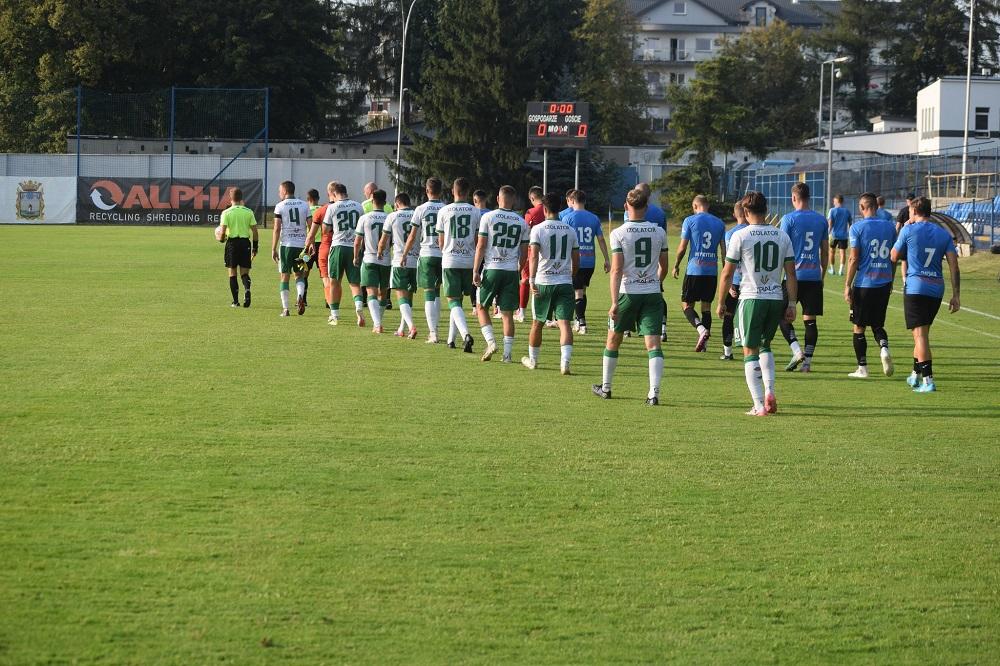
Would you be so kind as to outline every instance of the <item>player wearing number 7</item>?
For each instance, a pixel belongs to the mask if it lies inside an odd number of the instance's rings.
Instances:
[[[741,201],[750,225],[732,234],[726,255],[726,262],[719,284],[717,312],[721,318],[725,312],[725,295],[729,291],[735,270],[742,272],[736,322],[736,341],[743,346],[745,377],[753,402],[753,407],[746,415],[759,416],[776,413],[777,405],[775,394],[775,359],[770,347],[773,337],[782,318],[789,322],[794,320],[798,293],[792,242],[785,232],[767,224],[765,217],[767,210],[767,199],[759,192],[751,191]],[[781,280],[782,271],[786,273],[787,306],[784,298]]]
[[[870,326],[874,336],[880,347],[881,362],[885,376],[892,376],[894,368],[884,324],[894,276],[894,266],[890,260],[890,252],[896,237],[894,221],[880,218],[877,214],[878,207],[876,195],[867,192],[860,197],[859,206],[864,219],[854,224],[850,229],[848,270],[845,283],[844,296],[851,308],[851,320],[853,324],[853,344],[858,363],[858,369],[848,375],[853,378],[868,378],[866,328]]]

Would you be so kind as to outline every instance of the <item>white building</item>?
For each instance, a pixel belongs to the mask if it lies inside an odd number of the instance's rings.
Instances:
[[[963,144],[966,76],[945,76],[917,92],[917,127],[919,136],[918,149],[921,154],[932,154],[960,150]],[[970,152],[995,148],[1000,142],[1000,78],[975,76],[972,80],[968,120]]]

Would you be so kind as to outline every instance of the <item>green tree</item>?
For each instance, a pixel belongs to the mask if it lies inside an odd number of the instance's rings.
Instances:
[[[965,73],[965,40],[967,19],[952,0],[901,0],[897,9],[897,20],[900,26],[900,34],[907,37],[896,41],[885,51],[886,56],[893,64],[893,73],[890,79],[886,108],[888,112],[899,115],[916,116],[916,93],[937,77]]]
[[[591,138],[604,145],[629,145],[643,143],[648,140],[647,122],[644,116],[648,92],[641,69],[634,58],[636,28],[634,15],[626,7],[624,0],[588,0],[580,26],[574,33],[580,55],[574,71],[579,83],[579,99],[591,103]]]

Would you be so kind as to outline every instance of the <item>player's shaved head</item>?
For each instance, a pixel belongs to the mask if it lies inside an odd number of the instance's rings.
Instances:
[[[931,201],[927,198],[922,196],[918,196],[911,199],[910,207],[916,215],[923,217],[929,217],[931,213]]]
[[[709,201],[707,197],[703,195],[699,194],[694,197],[692,204],[693,208],[697,210],[706,211],[709,209]]]
[[[649,184],[645,182],[640,182],[635,186],[634,190],[639,190],[643,192],[649,197],[651,193],[651,188]]]
[[[750,191],[742,198],[740,202],[747,213],[759,216],[764,216],[767,212],[767,199],[761,192],[755,191]]]
[[[516,202],[517,196],[515,188],[509,185],[504,185],[499,189],[497,198],[499,206],[508,210],[513,208]]]
[[[583,190],[576,189],[572,190],[572,194],[568,197],[570,200],[579,204],[586,204],[586,194]]]
[[[366,197],[371,197],[374,191],[378,188],[376,183],[372,182],[367,182],[363,188],[363,192]]]
[[[410,207],[411,203],[411,199],[408,193],[404,192],[401,192],[396,195],[395,199],[395,203],[399,206],[406,208]]]
[[[562,199],[558,194],[550,192],[542,196],[542,201],[543,209],[547,215],[557,217],[559,211],[562,207]]]
[[[384,190],[378,189],[371,192],[371,197],[374,207],[376,211],[380,211],[383,209],[387,199],[387,194]]]
[[[535,203],[541,202],[544,195],[542,188],[538,186],[532,186],[528,191],[529,200]]]
[[[626,204],[636,211],[644,211],[648,208],[649,194],[641,189],[637,187],[627,193],[626,198]]]
[[[455,197],[463,200],[467,199],[471,190],[471,185],[467,178],[460,177],[453,180],[452,190]]]
[[[230,200],[234,203],[242,203],[244,195],[241,189],[237,187],[232,187],[230,190]]]
[[[341,185],[336,181],[330,181],[327,186],[327,190],[328,194],[334,194],[338,185]]]
[[[484,207],[488,202],[488,195],[484,190],[478,189],[473,193],[473,200],[478,204],[482,204]]]
[[[877,208],[877,195],[866,191],[859,199],[859,208],[863,211],[874,212]]]
[[[434,198],[439,198],[443,189],[443,184],[440,178],[434,177],[429,177],[425,183],[425,189],[428,195]]]
[[[320,196],[318,190],[314,189],[309,189],[306,196],[308,202],[318,202]]]
[[[293,196],[295,193],[295,183],[289,180],[281,181],[280,187],[284,192],[288,196]]]
[[[330,183],[330,191],[335,195],[341,197],[347,197],[347,187],[342,183],[334,181]]]

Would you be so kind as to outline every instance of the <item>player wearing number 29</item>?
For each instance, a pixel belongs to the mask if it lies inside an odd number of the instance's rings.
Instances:
[[[383,331],[382,322],[383,308],[382,303],[388,291],[390,280],[390,258],[388,254],[380,250],[380,242],[387,217],[384,208],[386,201],[386,191],[376,189],[371,195],[374,205],[374,209],[360,218],[355,232],[354,263],[361,266],[361,282],[367,289],[369,311],[372,317],[373,325],[372,333],[380,335]]]
[[[307,234],[311,221],[309,205],[304,201],[295,197],[295,185],[290,181],[284,181],[279,186],[279,201],[274,210],[274,227],[272,241],[272,258],[278,266],[280,277],[280,294],[282,306],[281,316],[289,316],[289,276],[294,273],[296,280],[298,314],[302,315],[305,309],[304,296],[305,291],[304,276],[304,265],[301,259],[301,254],[306,246]]]
[[[354,251],[355,233],[358,221],[363,213],[361,204],[348,198],[348,192],[346,186],[338,182],[332,182],[328,189],[333,193],[334,201],[328,207],[323,221],[324,229],[331,230],[331,246],[328,263],[328,273],[331,284],[330,305],[331,313],[329,319],[330,325],[337,325],[339,321],[339,309],[343,291],[342,280],[346,276],[353,297],[358,326],[365,326],[365,320],[363,314],[364,303],[361,295],[360,280],[360,272],[354,262]]]
[[[560,370],[562,375],[569,375],[573,341],[571,323],[575,308],[573,280],[579,266],[579,246],[575,229],[557,217],[561,206],[561,198],[556,193],[546,193],[542,199],[545,220],[531,229],[529,252],[529,282],[533,295],[533,320],[529,335],[529,355],[522,359],[522,364],[532,370],[536,368],[541,344],[542,330],[546,321],[555,320],[560,330]]]
[[[469,332],[465,313],[462,306],[463,296],[472,296],[474,290],[473,279],[473,265],[480,222],[480,210],[470,203],[472,186],[465,177],[458,177],[452,185],[453,202],[440,209],[437,219],[438,241],[442,254],[442,283],[448,303],[450,321],[464,340],[463,351],[472,353],[473,339]]]
[[[684,315],[699,335],[694,351],[704,353],[711,330],[711,303],[714,298],[717,287],[719,253],[725,254],[725,225],[719,218],[709,213],[709,202],[706,196],[697,195],[692,202],[693,214],[684,220],[672,275],[677,280],[679,273],[679,266],[689,246],[691,250],[682,289],[682,306]],[[701,318],[697,317],[694,307],[697,302],[701,302]]]
[[[646,405],[657,405],[663,369],[663,355],[661,349],[661,327],[664,310],[662,283],[667,271],[667,247],[665,230],[644,220],[648,202],[648,194],[636,187],[626,195],[626,209],[627,221],[610,234],[612,254],[610,285],[612,304],[609,313],[612,327],[609,331],[603,356],[603,382],[592,386],[592,392],[603,400],[611,397],[613,375],[617,365],[619,350],[624,333],[633,330],[638,323],[638,332],[644,336],[648,356],[649,374],[649,388]]]
[[[941,260],[946,257],[950,270],[952,286],[952,297],[949,304],[949,311],[953,313],[960,309],[960,276],[956,249],[949,233],[928,220],[931,210],[930,201],[923,197],[913,197],[910,202],[910,214],[912,222],[904,226],[891,252],[890,258],[894,263],[901,260],[906,261],[907,270],[904,293],[904,311],[907,328],[911,330],[914,338],[914,369],[907,381],[914,391],[922,393],[935,391],[929,340],[929,330],[941,305],[944,293],[944,281]]]
[[[853,324],[853,341],[858,364],[858,369],[848,376],[855,378],[868,378],[866,328],[870,326],[874,336],[880,347],[880,353],[884,374],[890,377],[893,373],[893,363],[889,350],[889,342],[884,326],[887,307],[892,290],[894,267],[890,261],[890,253],[896,236],[894,221],[880,218],[877,214],[878,206],[876,196],[867,192],[860,197],[859,206],[864,219],[851,226],[850,233],[850,251],[844,294],[845,299],[851,307],[851,320]]]
[[[780,328],[793,353],[791,361],[786,367],[786,371],[794,371],[801,365],[801,372],[810,372],[811,364],[818,338],[817,317],[823,315],[823,280],[829,255],[828,226],[827,220],[819,213],[809,209],[810,190],[807,184],[799,182],[790,189],[794,211],[783,216],[779,227],[789,235],[795,254],[795,269],[798,286],[798,301],[802,304],[805,333],[805,346],[804,353],[798,342],[793,325],[789,322],[781,322]]]
[[[741,201],[749,222],[747,227],[733,234],[726,255],[726,262],[719,284],[717,313],[722,317],[725,310],[725,294],[729,291],[734,273],[738,269],[742,272],[736,323],[736,340],[743,346],[745,377],[754,405],[747,415],[763,416],[777,412],[775,392],[775,360],[770,344],[781,320],[794,321],[798,287],[794,265],[794,254],[791,240],[785,232],[767,224],[765,217],[767,210],[767,199],[759,192],[751,191]],[[784,298],[781,280],[782,271],[786,273],[787,306]]]

